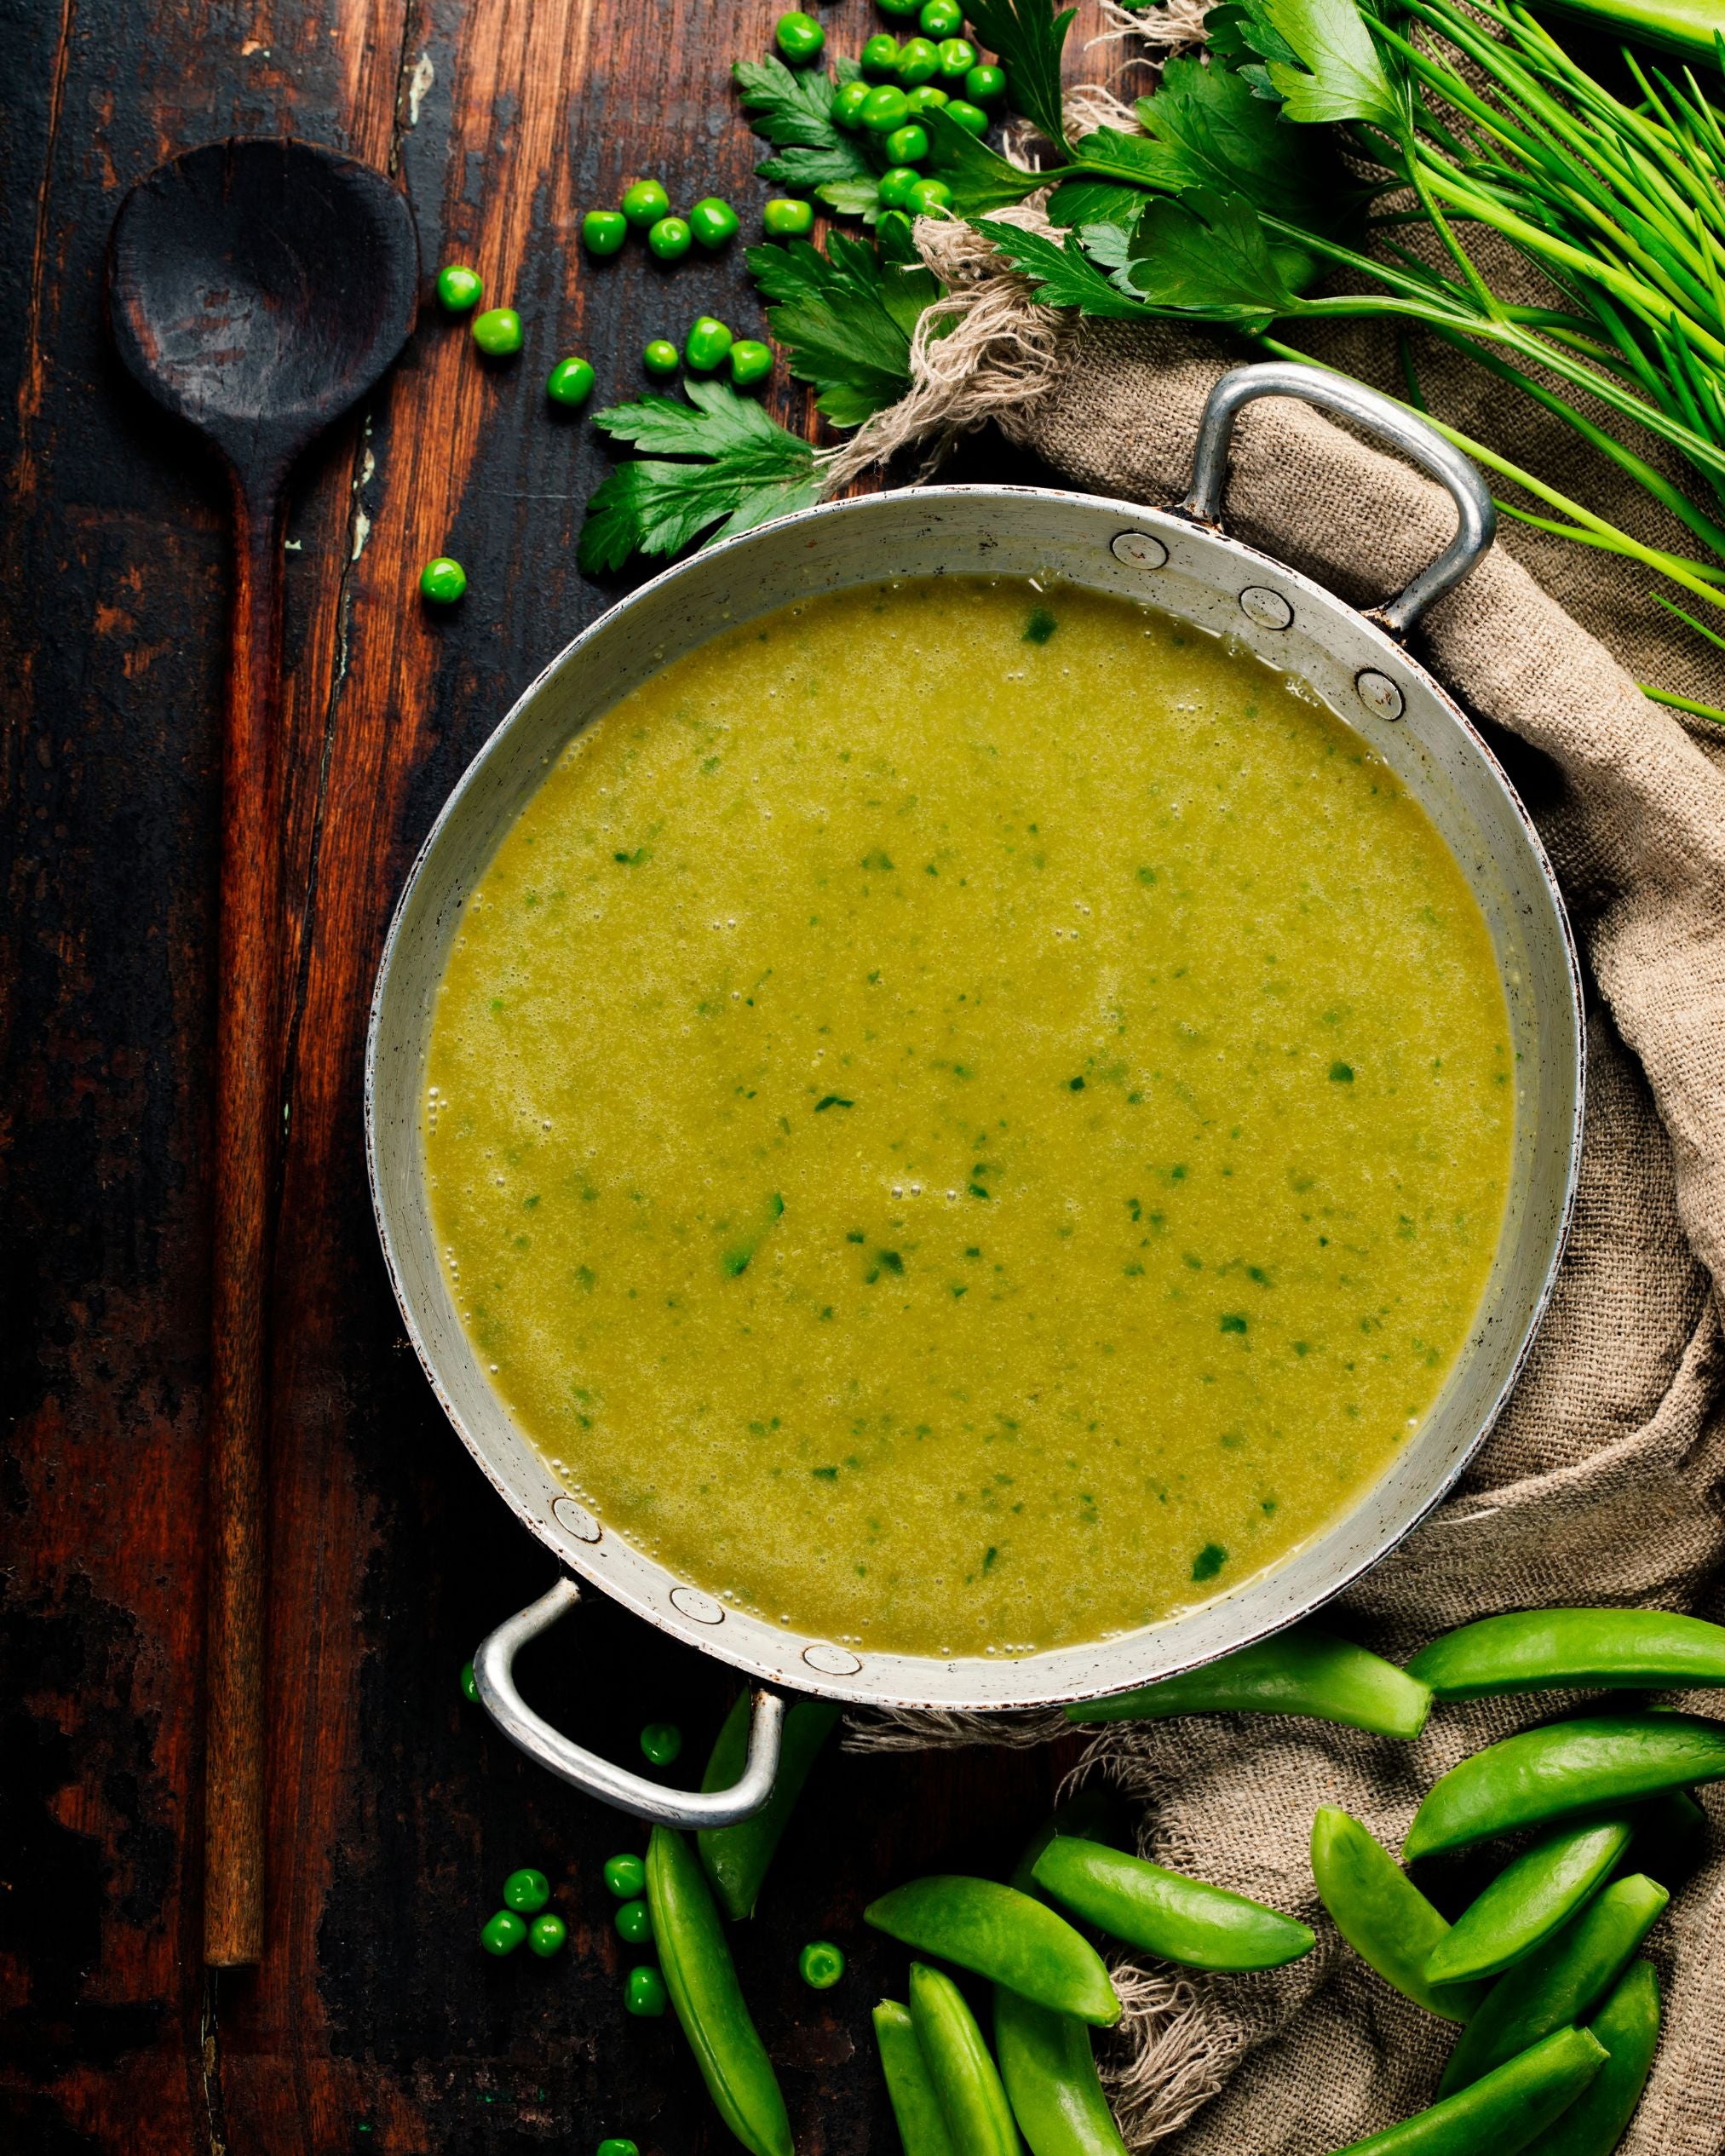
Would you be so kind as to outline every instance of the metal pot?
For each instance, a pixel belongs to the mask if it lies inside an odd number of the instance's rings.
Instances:
[[[568,1576],[485,1641],[474,1662],[480,1700],[515,1743],[568,1782],[641,1817],[687,1826],[726,1825],[765,1802],[775,1773],[785,1688],[874,1705],[1002,1710],[1095,1698],[1180,1671],[1234,1650],[1308,1615],[1390,1549],[1448,1491],[1492,1426],[1546,1303],[1570,1216],[1580,1148],[1584,1055],[1578,970],[1561,900],[1538,837],[1494,757],[1465,716],[1399,640],[1490,544],[1495,515],[1480,474],[1424,423],[1391,401],[1316,368],[1278,364],[1239,368],[1219,382],[1203,414],[1189,496],[1169,510],[1047,489],[969,486],[902,492],[831,504],[781,520],[706,551],[647,584],[572,642],[521,697],[471,765],[439,816],[402,896],[382,958],[369,1032],[365,1089],[370,1176],[382,1246],[405,1321],[439,1400],[482,1469],[517,1516],[573,1572],[652,1623],[756,1679],[748,1766],[734,1787],[704,1796],[668,1790],[599,1758],[546,1724],[521,1699],[511,1671],[519,1648],[574,1606],[580,1590]],[[464,904],[507,831],[572,735],[663,666],[732,624],[810,595],[888,578],[942,573],[1037,576],[1141,600],[1237,642],[1308,686],[1389,763],[1443,834],[1490,926],[1508,1004],[1517,1074],[1516,1124],[1505,1222],[1475,1326],[1432,1411],[1383,1478],[1343,1517],[1267,1572],[1195,1610],[1110,1640],[1014,1658],[860,1654],[723,1606],[636,1549],[572,1498],[500,1402],[457,1318],[435,1250],[419,1125],[433,1000]],[[1446,485],[1459,512],[1455,542],[1397,596],[1366,615],[1220,528],[1219,515],[1232,424],[1245,401],[1284,394],[1336,411],[1389,440]]]

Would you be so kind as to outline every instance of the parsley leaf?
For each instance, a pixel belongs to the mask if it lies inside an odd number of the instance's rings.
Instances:
[[[1087,258],[1075,240],[1063,244],[1044,235],[1003,224],[972,220],[973,227],[983,234],[1035,286],[1034,297],[1049,307],[1078,308],[1084,313],[1113,319],[1141,319],[1146,311],[1144,303],[1119,290]]]
[[[1315,124],[1360,119],[1402,139],[1411,124],[1404,96],[1393,87],[1367,26],[1353,0],[1230,0],[1205,17],[1212,32],[1212,49],[1228,57],[1255,53],[1263,65],[1241,70],[1249,78],[1261,78],[1279,99],[1288,120]]]
[[[1064,129],[1061,67],[1062,49],[1076,10],[1069,9],[1055,15],[1048,0],[977,0],[966,9],[980,41],[993,49],[1006,75],[1009,101],[1014,110],[1026,117],[1067,155],[1071,154]]]
[[[610,473],[589,500],[578,551],[579,566],[589,573],[618,568],[635,552],[650,555],[676,553],[716,523],[713,539],[734,536],[773,517],[813,505],[819,497],[821,477],[813,447],[770,419],[757,403],[716,381],[687,382],[690,405],[653,394],[597,413],[594,423],[604,431],[637,447],[693,462],[629,461]]]
[[[1282,276],[1256,208],[1243,198],[1193,187],[1178,199],[1153,198],[1128,244],[1120,280],[1159,313],[1182,314],[1256,330],[1299,309],[1300,302]]]
[[[732,72],[751,127],[782,153],[762,161],[756,173],[779,185],[807,193],[831,183],[872,181],[875,173],[860,140],[840,130],[831,120],[831,107],[837,84],[858,72],[856,62],[841,62],[837,81],[822,70],[792,71],[774,57],[761,61],[735,61]]]
[[[1136,222],[1145,205],[1145,194],[1140,187],[1097,179],[1077,178],[1065,181],[1053,191],[1048,204],[1049,219],[1055,225],[1074,228],[1098,223],[1111,223],[1129,231]]]
[[[923,310],[938,297],[940,286],[926,268],[882,258],[870,244],[835,232],[828,239],[825,254],[805,240],[750,249],[747,266],[770,305],[767,322],[774,338],[786,348],[791,375],[819,388],[817,408],[838,426],[854,427],[902,395],[910,384],[910,335]]]
[[[919,123],[928,133],[930,145],[929,170],[952,189],[953,214],[967,218],[1022,200],[1049,183],[1049,175],[1026,171],[1013,165],[935,107],[919,114]]]

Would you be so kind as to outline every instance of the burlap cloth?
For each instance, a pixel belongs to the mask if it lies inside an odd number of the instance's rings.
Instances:
[[[1453,1499],[1337,1606],[1338,1625],[1398,1660],[1447,1626],[1529,1604],[1619,1603],[1725,1613],[1725,1369],[1719,1288],[1725,1280],[1725,729],[1677,720],[1637,693],[1636,676],[1711,703],[1725,702],[1722,658],[1653,605],[1648,577],[1613,557],[1507,525],[1488,557],[1425,620],[1416,650],[1493,735],[1540,828],[1562,883],[1588,975],[1590,1079],[1579,1206],[1554,1300],[1515,1396]],[[1429,2103],[1453,2030],[1395,1995],[1342,1944],[1315,1899],[1308,1840],[1317,1806],[1342,1805],[1396,1848],[1421,1793],[1464,1752],[1554,1710],[1550,1698],[1441,1708],[1414,1745],[1302,1722],[1219,1716],[1103,1728],[1086,1757],[1133,1800],[1142,1854],[1297,1913],[1318,1930],[1316,1950],[1285,1970],[1243,1977],[1125,1966],[1126,2021],[1100,2052],[1126,2138],[1193,2156],[1319,2156]],[[983,271],[996,315],[1019,327],[974,342],[971,388],[998,392],[1003,363],[1022,393],[1003,403],[1006,431],[1082,487],[1158,503],[1183,493],[1201,402],[1222,366],[1252,354],[1199,331],[1055,320],[1032,307],[1020,285]],[[1298,405],[1264,400],[1241,417],[1228,500],[1230,527],[1357,603],[1380,600],[1437,552],[1454,530],[1453,509],[1432,484]],[[1725,2148],[1725,1862],[1716,1854],[1677,1898],[1650,1939],[1665,1993],[1665,2024],[1653,2076],[1625,2146],[1639,2156],[1714,2156]],[[1616,521],[1688,552],[1618,474],[1565,429],[1440,347],[1419,355],[1431,408]],[[982,1728],[909,1720],[852,1742],[979,1741]],[[1391,349],[1357,333],[1344,353],[1350,370],[1399,391]],[[1049,1733],[1047,1719],[986,1733],[1020,1743]]]

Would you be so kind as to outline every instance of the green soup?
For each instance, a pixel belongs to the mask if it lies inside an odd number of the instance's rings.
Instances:
[[[426,1077],[424,1141],[446,1277],[496,1389],[573,1492],[614,1530],[730,1605],[848,1644],[920,1653],[1016,1653],[1118,1634],[1239,1585],[1334,1521],[1382,1474],[1431,1406],[1469,1331],[1499,1237],[1514,1113],[1506,1010],[1485,921],[1426,814],[1336,716],[1255,661],[1159,613],[1099,595],[1008,581],[929,580],[819,597],[733,630],[665,669],[573,742],[509,834],[468,904],[437,1003]]]

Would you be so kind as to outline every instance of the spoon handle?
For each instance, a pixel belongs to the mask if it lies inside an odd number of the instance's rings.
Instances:
[[[283,600],[280,496],[259,503],[236,480],[234,490],[234,583],[223,745],[215,1117],[215,1201],[211,1327],[211,1426],[209,1497],[204,1907],[205,1962],[213,1966],[244,1965],[260,1959],[263,1939],[265,1529],[270,1285],[280,1064],[278,998],[281,862],[279,734]]]

